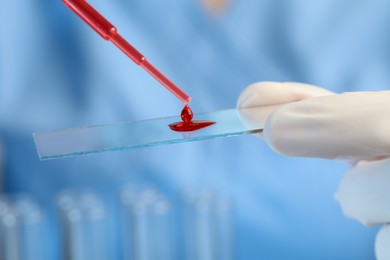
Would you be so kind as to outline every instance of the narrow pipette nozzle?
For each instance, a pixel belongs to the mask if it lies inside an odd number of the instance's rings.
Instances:
[[[171,81],[148,61],[144,56],[120,35],[115,27],[90,5],[84,0],[62,0],[66,5],[70,9],[74,12],[89,25],[103,38],[110,41],[129,57],[132,61],[139,65],[180,100],[184,103],[187,104],[192,98]]]

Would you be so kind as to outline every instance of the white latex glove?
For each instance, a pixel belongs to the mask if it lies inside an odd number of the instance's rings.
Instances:
[[[352,163],[352,168],[348,170],[341,182],[336,196],[345,215],[355,219],[366,225],[370,225],[390,223],[390,91],[370,92],[354,92],[339,94],[335,94],[318,87],[297,83],[262,82],[251,85],[243,91],[238,100],[237,107],[244,107],[266,106],[278,104],[283,104],[273,112],[267,119],[264,127],[263,138],[272,149],[284,155],[304,157],[312,157],[343,160]],[[376,241],[376,255],[379,260],[390,260],[390,226],[384,226],[378,234]]]

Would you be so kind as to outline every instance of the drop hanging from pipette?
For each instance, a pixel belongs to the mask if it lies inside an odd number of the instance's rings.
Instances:
[[[191,109],[186,103],[181,113],[181,119],[184,121],[180,122],[176,122],[171,124],[169,124],[170,129],[174,131],[180,132],[184,132],[195,131],[212,125],[216,123],[217,122],[205,120],[197,120],[193,121],[193,113]]]

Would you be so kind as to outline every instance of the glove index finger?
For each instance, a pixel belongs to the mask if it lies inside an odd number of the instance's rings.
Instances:
[[[277,109],[266,119],[264,130],[264,139],[272,149],[282,154],[293,156],[335,159],[370,159],[390,155],[390,90],[380,92],[353,92],[308,99],[284,105]]]
[[[305,99],[310,98],[333,94],[333,93],[325,89],[316,86],[300,83],[288,82],[284,83],[276,82],[259,82],[251,85],[246,88],[241,94],[238,99],[237,104],[238,108],[252,107],[267,106],[279,105],[293,102]]]

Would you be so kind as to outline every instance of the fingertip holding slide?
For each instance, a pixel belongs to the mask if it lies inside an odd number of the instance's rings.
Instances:
[[[326,131],[326,128],[321,126],[322,122],[319,116],[316,116],[322,113],[314,110],[318,110],[322,109],[306,103],[310,100],[303,100],[301,101],[293,102],[282,105],[277,109],[272,112],[265,122],[264,126],[263,135],[264,139],[270,148],[276,152],[283,155],[299,157],[307,157],[332,158],[327,149],[323,149],[327,144],[317,137],[322,135],[327,136],[322,132]]]
[[[355,92],[316,97],[289,103],[283,105],[272,113],[265,123],[264,128],[265,141],[275,150],[280,153],[291,156],[347,160],[372,160],[389,156],[390,140],[390,127],[388,103],[390,96],[390,91],[383,91],[379,92]]]
[[[316,86],[302,83],[288,82],[283,83],[281,82],[259,82],[250,85],[245,89],[243,90],[238,99],[237,104],[238,108],[252,107],[263,106],[278,105],[297,101],[309,98],[335,94],[327,90]]]
[[[267,114],[268,119],[266,120],[264,132],[265,140],[272,149],[276,152],[289,155],[288,150],[285,150],[286,138],[291,138],[288,127],[278,127],[279,124],[285,124],[291,121],[286,121],[282,118],[289,119],[282,113],[278,113],[278,116],[274,119],[273,115],[276,110],[283,109],[278,107],[285,107],[290,103],[310,98],[334,94],[326,89],[302,83],[287,82],[283,83],[279,82],[258,82],[247,87],[241,94],[238,99],[237,104],[237,108],[262,107],[268,113],[262,113],[260,120],[264,122],[263,114]],[[248,115],[246,116],[256,120],[257,115]]]

